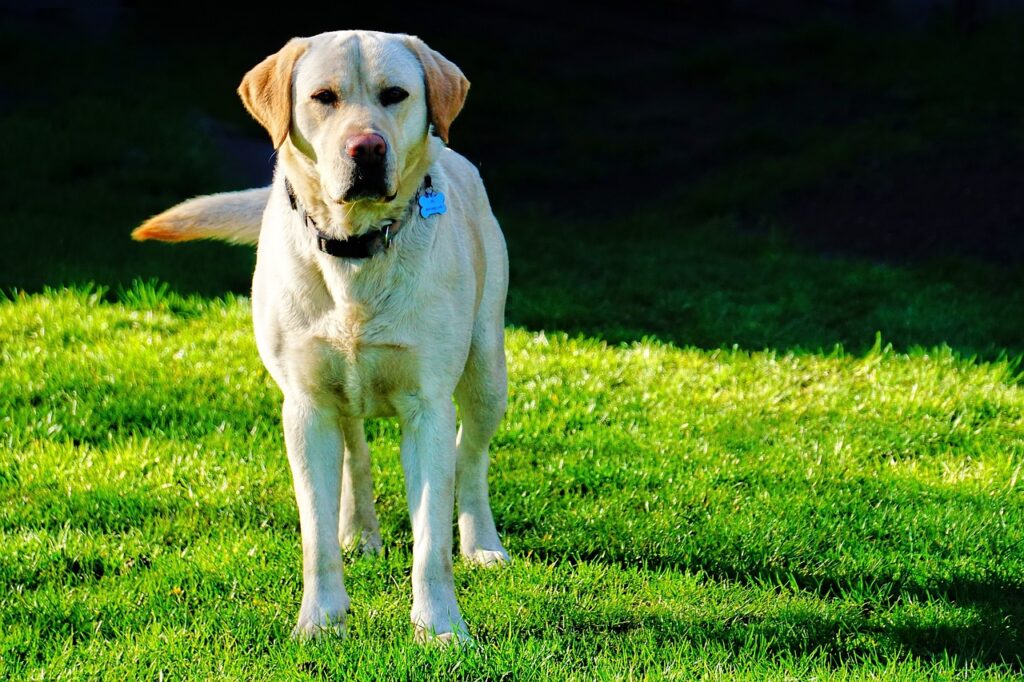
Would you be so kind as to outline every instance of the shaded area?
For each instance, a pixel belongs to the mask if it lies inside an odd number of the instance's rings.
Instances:
[[[785,3],[769,8],[739,2],[696,5],[680,16],[655,5],[625,9],[473,6],[447,12],[398,7],[387,13],[352,7],[296,17],[232,16],[229,31],[212,15],[202,22],[156,9],[8,14],[0,50],[17,68],[0,91],[0,118],[14,146],[1,188],[6,229],[0,232],[0,287],[10,290],[95,281],[117,292],[136,278],[164,280],[183,293],[247,292],[254,255],[250,250],[214,244],[174,246],[131,243],[126,234],[142,219],[192,195],[259,184],[268,178],[273,152],[233,94],[241,74],[291,36],[357,26],[416,33],[461,65],[474,84],[468,104],[452,131],[452,145],[479,165],[509,242],[513,271],[507,319],[514,324],[586,334],[618,342],[649,336],[691,345],[864,350],[880,336],[900,349],[941,344],[984,357],[1024,352],[1024,234],[1018,186],[1024,169],[1021,19],[1013,14],[973,16],[966,32],[948,17],[884,10],[885,3]],[[59,107],[43,83],[61,83]]]
[[[950,257],[903,265],[812,254],[784,232],[762,227],[744,229],[735,218],[708,221],[686,230],[673,230],[679,224],[651,218],[622,231],[601,227],[526,221],[510,238],[513,286],[509,291],[508,320],[533,329],[557,329],[623,343],[647,336],[705,348],[724,347],[794,349],[831,352],[838,343],[848,352],[862,353],[879,341],[899,349],[946,344],[963,353],[988,358],[1024,352],[1024,324],[1017,312],[1024,303],[1021,272]]]
[[[1021,189],[1024,180],[1024,147],[1007,138],[1005,129],[996,131],[992,139],[957,140],[916,154],[898,158],[885,166],[844,173],[790,199],[782,213],[784,222],[791,225],[799,238],[817,249],[835,253],[847,252],[872,258],[901,261],[925,258],[934,253],[958,254],[1010,267],[1024,259],[1024,206]]]
[[[924,587],[894,580],[891,575],[862,575],[837,577],[808,574],[795,567],[740,567],[719,563],[664,561],[645,556],[640,562],[645,569],[657,572],[685,571],[713,583],[735,583],[753,589],[775,584],[780,595],[807,593],[816,599],[846,602],[851,607],[839,614],[825,617],[804,613],[798,620],[753,613],[710,622],[661,614],[637,621],[628,618],[611,626],[588,622],[575,624],[582,633],[597,630],[618,632],[644,628],[656,633],[660,645],[672,646],[682,641],[716,641],[738,652],[749,645],[752,636],[762,638],[768,654],[805,656],[826,650],[833,666],[883,653],[887,657],[903,654],[927,661],[942,661],[954,656],[970,666],[1004,665],[1017,672],[1024,670],[1024,585],[962,577]],[[566,555],[538,548],[530,550],[529,557],[551,565],[611,565],[627,570],[637,566],[637,559],[611,556],[606,553]],[[952,623],[896,614],[909,604],[928,604],[946,602],[953,613],[970,614],[969,623]]]

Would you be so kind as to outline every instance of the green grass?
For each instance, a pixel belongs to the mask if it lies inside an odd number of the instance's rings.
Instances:
[[[548,218],[516,221],[510,239],[511,284],[506,318],[527,328],[557,330],[599,338],[612,343],[629,342],[651,336],[680,345],[692,345],[707,349],[724,348],[830,351],[837,343],[858,354],[870,349],[879,330],[894,347],[902,351],[945,344],[964,355],[989,359],[1024,354],[1024,269],[988,268],[979,263],[947,261],[903,266],[808,253],[783,234],[767,235],[740,231],[731,219],[712,220],[675,233],[658,220],[640,216],[631,220],[628,235],[616,230],[617,223],[592,223],[556,245],[550,235],[567,227]]]
[[[167,44],[129,26],[106,42],[56,30],[48,41],[13,20],[0,27],[0,54],[36,69],[13,69],[0,92],[0,120],[17,169],[4,173],[0,267],[0,678],[249,679],[1016,679],[1024,670],[1024,315],[1024,269],[957,258],[883,262],[810,250],[789,233],[776,208],[822,178],[862,173],[944,141],[974,139],[998,128],[1004,139],[1021,139],[1022,69],[988,69],[1020,61],[1019,21],[961,36],[940,30],[879,35],[880,53],[856,31],[820,26],[697,36],[673,58],[644,63],[654,82],[681,82],[698,107],[645,112],[609,100],[600,82],[635,68],[628,55],[599,72],[537,77],[535,55],[505,53],[459,27],[432,44],[477,63],[473,94],[454,134],[456,147],[479,161],[510,248],[512,281],[508,303],[511,406],[493,446],[492,503],[513,565],[497,571],[456,564],[457,594],[478,646],[465,651],[415,647],[409,622],[411,543],[393,421],[369,423],[385,558],[348,558],[345,575],[353,603],[348,639],[301,645],[288,639],[301,596],[299,528],[279,423],[280,397],[254,351],[247,298],[253,251],[221,245],[137,245],[126,236],[141,219],[187,196],[235,187],[201,121],[206,117],[258,134],[231,93],[255,50],[244,30],[211,43]],[[683,125],[696,139],[678,149],[626,134],[661,123]],[[680,170],[649,184],[650,198],[618,183],[649,164]],[[546,129],[561,140],[543,165],[522,148]],[[506,120],[523,121],[516,144],[486,144]],[[59,106],[39,83],[60,83]],[[605,114],[581,120],[578,110],[597,107]]]
[[[3,673],[14,676],[217,678],[396,678],[457,675],[489,679],[732,678],[798,677],[916,679],[922,676],[1009,678],[1021,669],[1024,646],[1024,393],[1013,363],[964,361],[945,348],[903,355],[880,345],[862,355],[697,350],[648,341],[623,346],[515,329],[508,334],[512,405],[493,446],[493,507],[514,563],[502,571],[456,566],[457,593],[479,646],[471,651],[426,651],[413,645],[409,620],[411,543],[393,422],[374,422],[370,430],[386,558],[348,560],[346,581],[354,603],[348,640],[301,645],[287,639],[301,598],[298,525],[279,425],[279,395],[254,352],[247,300],[183,298],[140,285],[113,304],[90,291],[49,292],[0,303],[0,429],[4,434],[0,490]]]

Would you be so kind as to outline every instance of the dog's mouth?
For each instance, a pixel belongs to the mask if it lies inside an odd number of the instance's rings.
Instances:
[[[342,201],[346,203],[360,201],[369,201],[390,202],[396,198],[397,192],[389,192],[385,182],[381,179],[365,180],[356,179],[342,195]]]
[[[342,203],[350,203],[364,201],[387,203],[393,201],[397,196],[397,192],[389,194],[384,190],[351,188],[342,196]]]
[[[356,163],[353,168],[352,175],[352,181],[341,197],[343,202],[370,201],[388,202],[394,199],[397,193],[390,191],[387,180],[386,165],[382,163]]]

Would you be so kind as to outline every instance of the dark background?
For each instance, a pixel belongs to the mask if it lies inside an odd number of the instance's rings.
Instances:
[[[246,114],[233,91],[245,71],[292,36],[350,27],[414,33],[461,66],[473,84],[465,110],[452,127],[451,145],[479,166],[508,239],[513,269],[508,316],[511,324],[593,335],[618,343],[648,336],[705,347],[868,348],[880,334],[899,348],[947,344],[967,354],[990,356],[1023,352],[1024,205],[1019,188],[1024,175],[1024,25],[1014,2],[921,2],[625,3],[603,8],[583,4],[395,3],[218,14],[210,10],[108,7],[53,10],[25,6],[4,11],[0,52],[9,67],[0,85],[0,115],[9,147],[1,180],[0,286],[8,293],[95,282],[116,299],[141,281],[161,282],[181,294],[246,293],[252,266],[252,250],[212,244],[173,246],[132,243],[126,236],[142,219],[192,195],[264,184],[274,159],[264,133]]]

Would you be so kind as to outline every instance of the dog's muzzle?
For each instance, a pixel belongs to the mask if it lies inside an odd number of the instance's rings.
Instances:
[[[387,144],[383,137],[375,132],[351,136],[346,142],[345,149],[346,154],[353,162],[352,182],[343,195],[343,201],[349,201],[372,199],[391,199],[388,193],[386,168]]]

